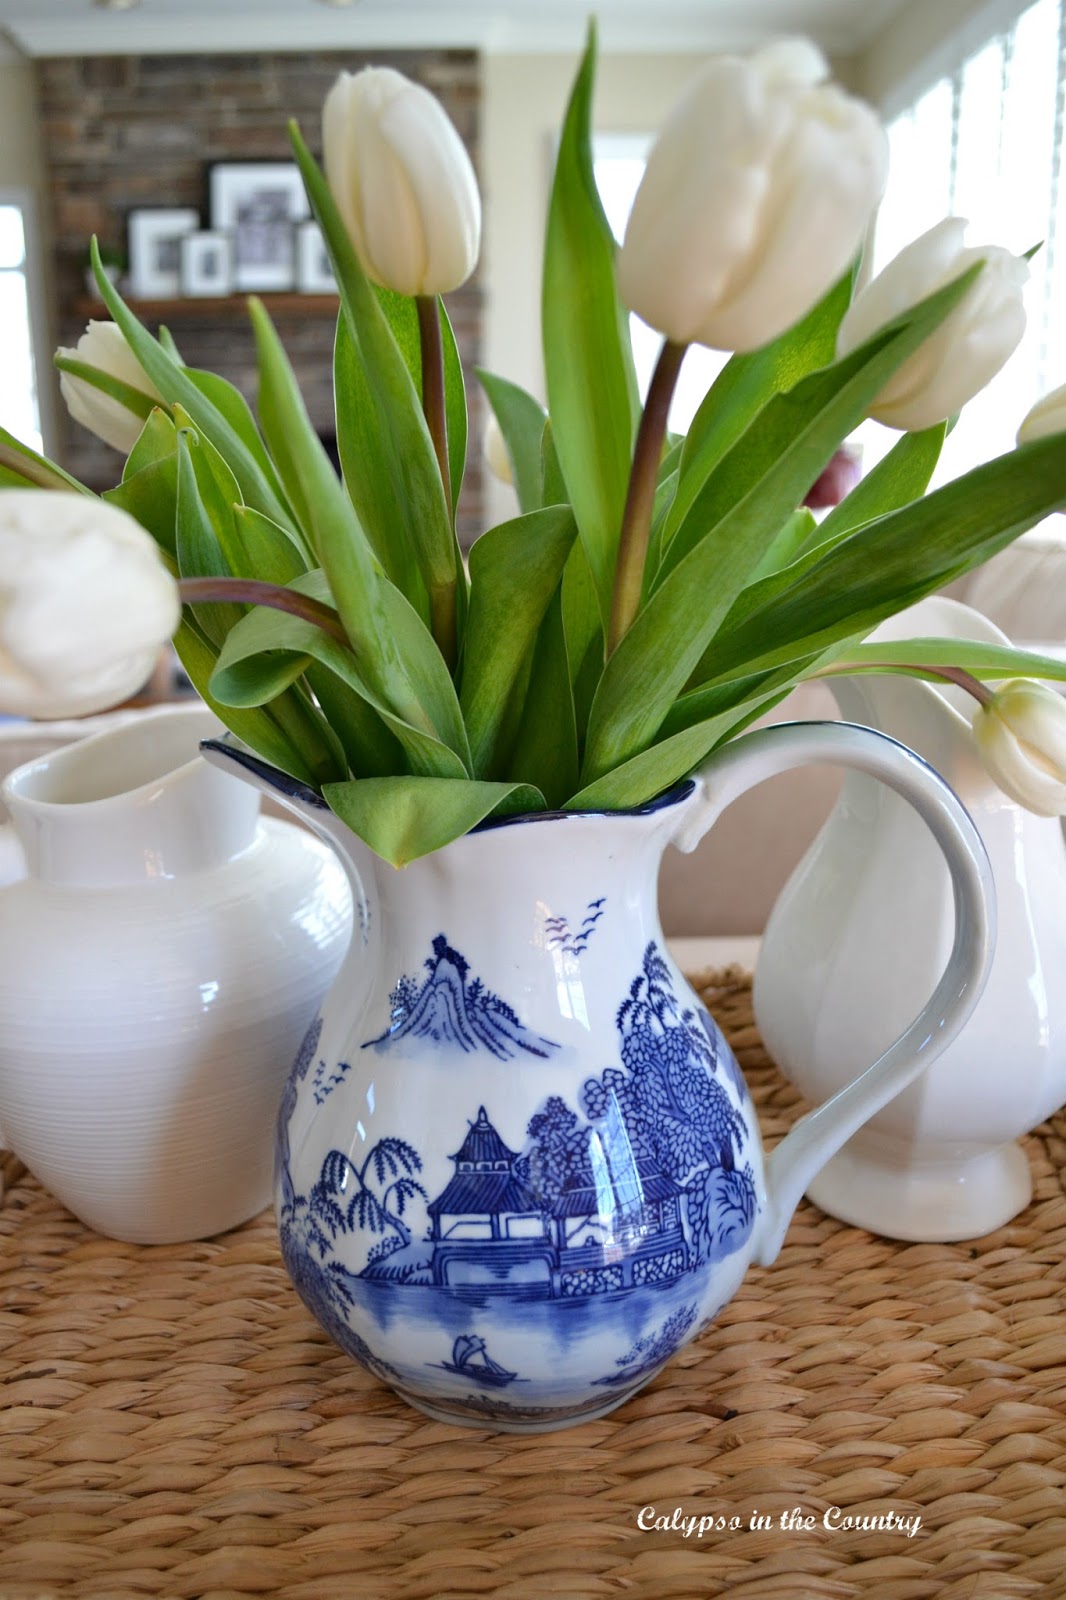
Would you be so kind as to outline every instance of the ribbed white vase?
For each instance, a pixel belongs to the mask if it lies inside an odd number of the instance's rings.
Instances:
[[[281,1088],[299,1041],[341,962],[350,934],[351,903],[347,883],[333,855],[307,832],[286,822],[261,819],[255,791],[209,767],[198,755],[198,742],[220,730],[204,707],[163,709],[29,763],[10,775],[2,790],[25,856],[27,877],[0,890],[0,1139],[85,1224],[110,1236],[143,1244],[211,1236],[252,1216],[268,1202],[271,1184],[272,1130]]]

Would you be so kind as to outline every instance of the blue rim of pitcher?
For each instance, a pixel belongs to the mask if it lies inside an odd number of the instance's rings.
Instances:
[[[637,817],[651,815],[668,808],[689,797],[695,788],[695,779],[685,777],[643,805],[615,810],[600,809],[580,810],[548,810],[485,818],[469,831],[476,833],[518,824],[527,824],[561,819],[570,820],[586,817]],[[200,750],[208,749],[220,752],[256,776],[268,782],[283,795],[323,811],[330,811],[328,804],[317,791],[244,748],[230,735],[201,741]]]

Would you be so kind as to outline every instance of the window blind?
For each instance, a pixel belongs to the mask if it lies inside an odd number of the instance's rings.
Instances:
[[[1041,244],[1030,265],[1025,339],[1002,373],[966,407],[945,448],[934,482],[942,482],[1012,447],[1018,424],[1036,398],[1066,382],[1066,179],[1063,148],[1066,125],[1066,0],[1034,0],[1009,26],[979,46],[888,124],[891,158],[889,183],[876,228],[873,263],[875,272],[912,239],[947,214],[969,219],[968,244],[1001,244],[1019,254]],[[883,455],[897,436],[868,423],[862,431],[866,466]]]

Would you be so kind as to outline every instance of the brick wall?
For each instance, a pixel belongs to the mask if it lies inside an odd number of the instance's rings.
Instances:
[[[211,161],[259,158],[289,160],[286,119],[296,117],[316,154],[320,154],[320,112],[323,99],[338,72],[369,64],[394,66],[429,87],[441,100],[477,162],[479,80],[477,56],[469,51],[419,51],[355,56],[339,53],[222,56],[210,55],[39,59],[36,63],[51,204],[59,343],[74,346],[88,317],[83,264],[90,235],[125,248],[125,214],[141,206],[191,206],[200,208],[207,226],[206,170]],[[168,321],[187,363],[221,371],[255,403],[254,345],[245,315],[221,315],[218,307],[186,302]],[[331,373],[333,322],[313,301],[275,320],[316,425],[324,435],[333,431]],[[109,486],[121,470],[118,456],[68,420],[60,403],[62,464],[96,489]],[[479,360],[480,294],[476,279],[447,299],[466,371]],[[465,544],[482,529],[480,453],[474,444],[460,507],[460,532]],[[480,440],[480,394],[470,382],[471,438]]]

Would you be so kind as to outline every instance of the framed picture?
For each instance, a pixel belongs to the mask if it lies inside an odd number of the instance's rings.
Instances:
[[[234,242],[234,287],[240,291],[263,291],[292,289],[295,281],[295,224],[309,215],[309,207],[298,168],[294,162],[251,161],[214,164],[209,171],[210,229],[230,232]]]
[[[163,299],[177,297],[181,291],[181,240],[201,227],[200,213],[190,208],[144,208],[129,212],[127,219],[127,238],[129,266],[129,294],[135,299]]]
[[[180,266],[182,292],[186,297],[201,298],[230,295],[234,285],[232,235],[219,231],[207,230],[185,236],[180,242],[181,255]]]
[[[327,249],[318,223],[312,219],[296,224],[296,289],[305,294],[337,294],[338,290]]]

